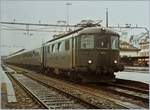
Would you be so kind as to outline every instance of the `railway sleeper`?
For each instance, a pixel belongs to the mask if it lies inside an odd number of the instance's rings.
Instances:
[[[72,107],[76,105],[73,103],[55,103],[47,102],[46,104],[50,106],[54,106],[53,105],[61,107]]]
[[[44,95],[39,94],[40,97],[45,97],[53,99],[54,98],[63,98],[61,96],[55,95],[43,94]]]
[[[54,103],[54,105],[67,104],[74,104],[74,101],[55,101],[43,100],[45,103],[47,102],[53,105]]]
[[[48,98],[47,100],[51,102],[64,101],[71,101],[68,99],[59,99],[57,98],[53,99],[55,98],[51,99]],[[43,98],[44,102],[46,99],[44,100]]]
[[[82,107],[76,107],[72,106],[70,107],[66,106],[68,107],[64,106],[59,107],[61,106],[52,105],[54,106],[50,105],[49,109],[72,109],[70,108],[75,109],[80,108]]]
[[[71,99],[67,99],[62,97],[63,98],[59,97],[51,97],[41,96],[43,97],[39,96],[40,99],[43,100],[47,99],[50,100],[69,100]]]
[[[54,97],[58,96],[57,97],[59,96],[55,93],[56,94],[51,94],[39,92],[36,92],[35,94],[43,96]]]
[[[63,104],[59,105],[61,104],[54,105],[56,104],[47,103],[47,105],[51,108],[58,109],[62,108],[63,109],[69,109],[67,108],[71,109],[72,108],[77,108],[75,109],[79,108],[83,108],[82,107],[76,104]]]
[[[57,93],[49,89],[48,90],[40,89],[39,90],[35,90],[33,91],[41,94],[43,94],[56,95],[57,95]]]

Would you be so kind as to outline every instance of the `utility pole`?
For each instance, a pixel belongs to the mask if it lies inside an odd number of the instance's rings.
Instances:
[[[106,26],[108,29],[108,8],[106,8]]]
[[[1,27],[1,23],[0,26],[0,44],[1,44],[1,39],[2,41],[1,34],[2,36],[1,30],[2,32]],[[1,45],[0,46],[0,67],[1,65],[1,49],[2,49]]]
[[[69,27],[69,5],[72,5],[72,3],[68,3],[70,2],[66,3],[67,8],[66,12],[67,11],[66,19],[67,23],[66,32],[67,30],[68,25]]]

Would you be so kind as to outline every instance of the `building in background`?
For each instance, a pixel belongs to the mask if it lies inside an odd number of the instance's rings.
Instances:
[[[149,39],[150,38],[146,37],[142,39],[141,39],[139,43],[139,45],[141,50],[139,52],[139,57],[143,58],[144,59],[139,59],[139,63],[142,65],[149,65]]]
[[[120,56],[122,57],[126,57],[124,56],[129,57],[137,57],[139,53],[140,49],[135,47],[131,44],[125,41],[120,41]]]
[[[131,66],[148,66],[149,64],[149,40],[150,40],[147,33],[140,33],[140,34],[133,36],[131,36],[129,42],[126,40],[125,42],[124,40],[120,41],[120,54],[122,62],[126,65]]]
[[[121,62],[126,66],[133,66],[138,64],[138,59],[137,59],[140,49],[135,47],[131,44],[125,41],[120,41],[120,50]]]
[[[141,40],[139,43],[139,44],[141,51],[139,52],[139,56],[149,56],[149,40],[146,38],[142,39]]]

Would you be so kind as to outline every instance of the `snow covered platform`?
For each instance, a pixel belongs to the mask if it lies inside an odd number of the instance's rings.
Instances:
[[[147,72],[148,73],[149,71],[149,67],[137,67],[125,66],[125,70],[123,71],[139,71],[143,73],[143,72]]]
[[[144,72],[146,73],[140,72],[128,72],[122,71],[124,72],[119,72],[115,73],[116,77],[116,78],[123,79],[131,80],[136,81],[143,82],[149,84],[150,82],[150,76],[149,72]]]
[[[2,84],[6,85],[7,95],[8,102],[17,102],[14,90],[13,86],[10,80],[3,69],[2,68],[0,65],[0,74],[1,78],[0,76],[1,85]],[[11,69],[10,71],[12,71]]]

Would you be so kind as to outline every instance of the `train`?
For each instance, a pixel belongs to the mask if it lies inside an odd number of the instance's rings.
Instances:
[[[10,64],[20,66],[37,70],[42,70],[49,74],[53,73],[57,75],[73,81],[94,82],[108,82],[115,81],[115,76],[114,72],[123,71],[124,67],[120,62],[119,47],[119,39],[120,37],[118,33],[111,30],[107,28],[100,26],[93,26],[89,27],[83,27],[76,30],[72,31],[46,42],[40,47],[30,51],[21,52],[8,57],[3,61],[7,64]]]

